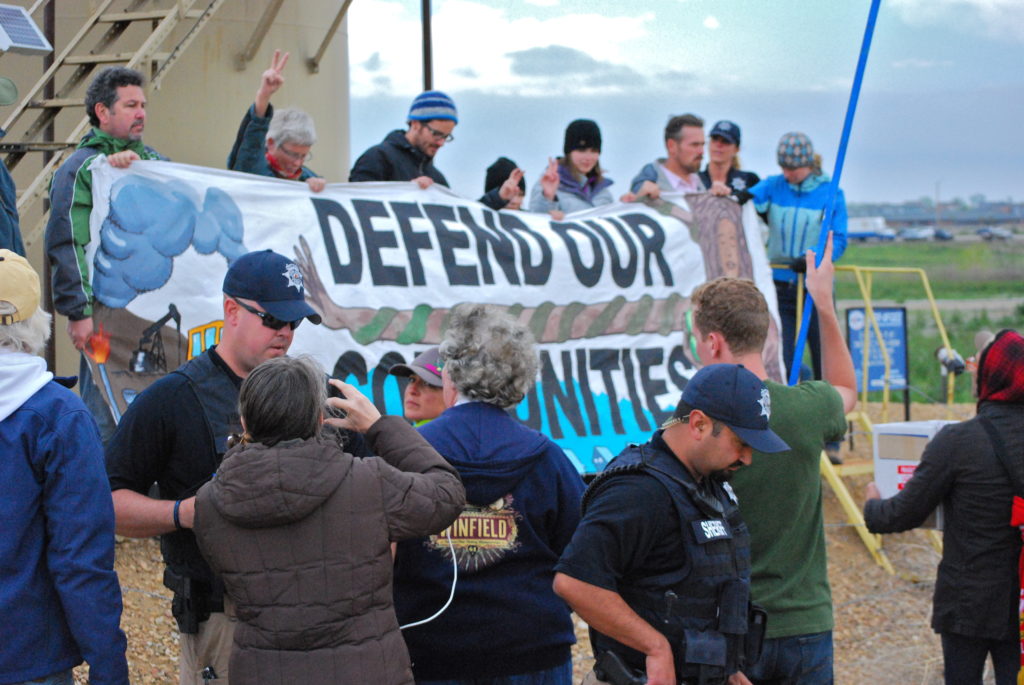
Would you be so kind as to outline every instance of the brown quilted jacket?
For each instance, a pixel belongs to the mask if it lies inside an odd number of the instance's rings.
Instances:
[[[233,685],[302,683],[306,685],[357,683],[403,684],[413,682],[407,649],[399,631],[392,604],[392,561],[389,542],[438,533],[458,517],[464,503],[464,490],[456,471],[401,417],[383,417],[365,434],[370,448],[381,457],[355,458],[328,440],[291,441],[273,446],[243,445],[228,452],[216,477],[199,491],[196,502],[195,532],[201,549],[214,571],[221,576],[238,619],[230,663],[230,679]]]

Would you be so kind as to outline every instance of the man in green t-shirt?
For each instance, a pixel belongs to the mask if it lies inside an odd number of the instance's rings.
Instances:
[[[809,381],[790,387],[768,380],[761,353],[769,330],[770,315],[764,297],[751,281],[720,277],[701,286],[692,294],[694,340],[702,364],[740,363],[764,380],[771,399],[770,428],[792,447],[788,452],[766,455],[755,452],[752,465],[735,474],[731,484],[738,497],[741,513],[751,532],[752,599],[768,611],[766,640],[760,661],[745,668],[743,683],[783,685],[813,685],[833,683],[832,610],[823,525],[820,461],[825,442],[841,439],[846,430],[845,414],[854,408],[857,398],[855,370],[833,307],[832,239],[830,235],[820,267],[814,267],[814,254],[808,250],[806,283],[820,321],[824,381]]]

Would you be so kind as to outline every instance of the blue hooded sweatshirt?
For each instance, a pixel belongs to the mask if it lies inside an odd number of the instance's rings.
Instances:
[[[459,567],[454,599],[446,611],[430,623],[403,630],[417,680],[485,678],[527,673],[553,668],[569,660],[575,639],[569,608],[552,590],[553,568],[578,524],[584,483],[562,450],[546,436],[519,423],[503,409],[477,401],[454,406],[418,430],[459,472],[466,489],[467,507],[458,520],[442,534],[399,543],[395,566],[395,609],[401,625],[430,617],[446,603],[453,580],[453,559],[447,536],[449,532]]]

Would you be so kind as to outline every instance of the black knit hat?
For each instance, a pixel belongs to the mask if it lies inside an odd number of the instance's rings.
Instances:
[[[569,124],[566,130],[563,152],[567,157],[572,150],[592,148],[601,151],[601,135],[600,130],[596,122],[586,119],[577,119]]]
[[[499,157],[492,165],[487,168],[486,172],[484,194],[495,188],[499,188],[508,178],[512,171],[518,166],[514,161],[504,157]],[[520,177],[519,185],[525,194],[526,186],[525,179]]]

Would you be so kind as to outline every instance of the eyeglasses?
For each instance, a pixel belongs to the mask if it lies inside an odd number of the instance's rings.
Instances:
[[[297,320],[289,322],[277,318],[267,312],[261,311],[234,298],[231,298],[234,302],[247,311],[257,316],[261,319],[262,325],[273,330],[278,331],[288,325],[293,331],[302,323],[303,319],[301,318]]]
[[[277,148],[279,150],[288,158],[298,162],[309,161],[313,159],[313,155],[312,151],[308,151],[305,153],[297,153],[282,146],[284,145],[278,145]]]
[[[454,141],[454,136],[435,129],[429,125],[425,123],[421,125],[428,130],[435,140],[442,140],[449,143]]]

